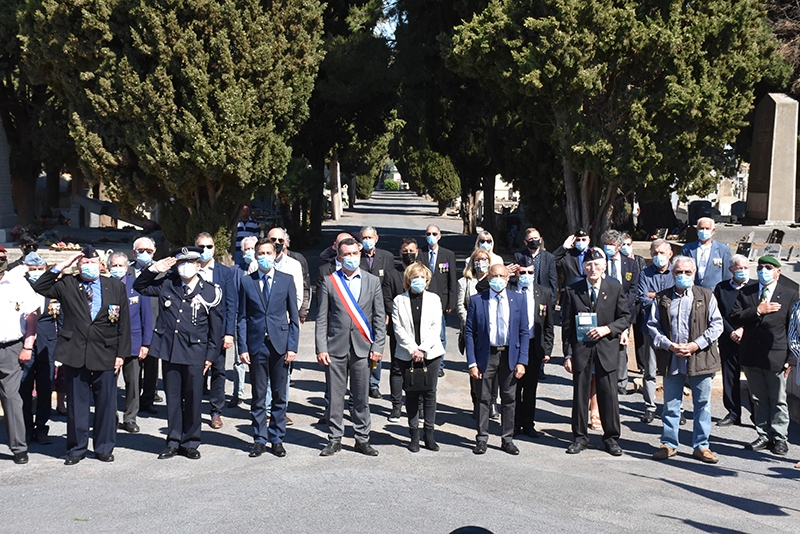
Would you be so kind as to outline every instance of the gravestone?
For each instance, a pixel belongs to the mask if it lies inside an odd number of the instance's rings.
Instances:
[[[770,256],[779,259],[781,253],[782,245],[775,243],[765,245],[762,256]]]
[[[4,128],[0,123],[0,243],[7,243],[13,239],[11,230],[17,223],[18,219],[16,215],[12,198],[9,157],[10,159],[10,149]]]
[[[732,216],[731,207],[738,199],[733,194],[733,182],[728,178],[723,178],[719,184],[717,200],[717,208],[722,216]]]
[[[798,111],[798,102],[784,94],[770,93],[763,98],[756,108],[753,147],[748,187],[746,216],[751,218],[761,220],[773,225],[794,224],[796,217],[796,208],[795,204],[797,181],[796,172]]]

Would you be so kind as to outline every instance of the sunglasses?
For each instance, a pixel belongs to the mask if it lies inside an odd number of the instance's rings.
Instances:
[[[284,238],[270,237],[272,238],[268,238],[274,243],[276,242],[281,244],[285,243],[285,239]]]
[[[142,253],[154,253],[154,250],[152,249],[145,249],[139,248],[141,249],[136,249],[136,252],[141,254]]]
[[[760,271],[764,269],[771,270],[775,269],[775,268],[773,265],[763,264],[757,266],[757,271]]]
[[[488,240],[482,239],[478,241],[480,242],[478,243],[485,243],[492,244],[492,240]]]
[[[428,232],[424,235],[429,236],[438,236],[439,234],[435,232]]]
[[[201,248],[207,249],[209,250],[214,249],[214,245],[213,244],[211,245],[197,245]]]

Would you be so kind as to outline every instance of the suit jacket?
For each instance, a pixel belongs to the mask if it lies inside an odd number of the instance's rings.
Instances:
[[[581,255],[579,251],[574,247],[567,249],[561,246],[553,252],[557,268],[562,270],[564,278],[564,284],[568,285],[580,279],[583,275],[580,265]]]
[[[542,285],[534,284],[529,290],[533,290],[535,310],[533,326],[529,324],[529,336],[530,342],[529,355],[529,359],[535,362],[541,362],[545,355],[552,355],[554,340],[554,310],[550,293],[550,289]],[[522,288],[517,287],[519,294],[523,295]],[[528,315],[530,315],[530,310],[527,311]]]
[[[729,318],[731,325],[744,327],[739,354],[739,364],[745,366],[766,369],[776,373],[783,369],[785,363],[791,363],[791,353],[788,347],[788,331],[791,312],[798,298],[798,292],[787,285],[776,282],[770,301],[780,303],[782,308],[774,313],[758,316],[757,312],[760,296],[758,281],[752,281],[741,289]]]
[[[373,263],[372,268],[369,267],[369,262],[364,250],[362,250],[362,254],[360,267],[362,271],[368,272],[380,278],[381,282],[385,279],[385,275],[394,268],[394,257],[392,253],[376,247],[374,250]]]
[[[441,340],[441,324],[442,320],[441,303],[438,295],[429,291],[425,291],[422,296],[422,303],[420,327],[420,344],[417,346],[409,293],[407,291],[395,297],[392,310],[392,322],[397,342],[397,346],[394,356],[400,360],[411,361],[411,352],[418,350],[425,352],[425,359],[431,360],[444,355],[445,350]]]
[[[557,273],[555,256],[551,253],[545,250],[540,250],[539,253],[540,260],[539,267],[534,274],[535,278],[534,283],[548,288],[552,297],[551,308],[555,305],[555,301],[558,289],[558,273]],[[533,257],[529,249],[526,248],[515,253],[514,262],[519,265],[527,267],[533,264]]]
[[[712,243],[706,270],[701,280],[698,268],[695,280],[695,284],[699,285],[713,291],[721,281],[730,279],[731,274],[728,269],[731,255],[729,245],[712,240]],[[682,251],[682,255],[692,257],[697,265],[700,245],[700,241],[694,241],[683,246]]]
[[[252,358],[269,356],[265,344],[265,333],[269,334],[271,344],[280,355],[290,351],[297,352],[299,339],[299,315],[296,296],[297,289],[292,276],[273,269],[271,275],[275,277],[272,281],[269,301],[267,303],[260,286],[260,270],[242,277],[239,292],[238,329],[238,345],[239,355],[247,351]]]
[[[32,286],[35,292],[60,302],[63,325],[58,332],[58,338],[53,357],[64,364],[76,368],[85,367],[92,371],[104,371],[113,369],[117,357],[129,357],[131,353],[131,335],[128,302],[125,286],[117,280],[107,277],[100,277],[102,301],[98,315],[92,321],[84,288],[84,283],[79,275],[69,275],[58,278],[59,274],[48,269]],[[116,306],[116,319],[109,316],[109,306]]]
[[[136,277],[127,275],[124,280],[128,297],[131,329],[131,356],[138,356],[141,346],[149,347],[152,341],[153,329],[153,317],[151,299],[142,295],[132,288]]]
[[[54,360],[53,356],[57,342],[58,335],[58,330],[63,323],[62,316],[60,312],[60,303],[56,300],[36,294],[41,299],[42,305],[38,312],[37,323],[37,329],[35,345],[35,358],[44,358],[50,361]]]
[[[222,312],[224,322],[222,336],[227,335],[234,336],[236,331],[236,316],[238,307],[237,302],[238,292],[235,283],[236,278],[232,269],[215,261],[213,271],[213,284],[219,287],[222,291],[222,300],[220,308]]]
[[[224,332],[223,302],[224,296],[220,288],[206,282],[199,276],[193,291],[184,297],[181,278],[175,271],[158,278],[158,273],[145,268],[137,278],[132,288],[144,296],[157,297],[159,304],[159,311],[150,348],[149,354],[174,364],[189,365],[202,365],[207,361],[215,361],[220,354]]]
[[[489,300],[493,297],[494,291],[490,289],[475,295],[470,298],[465,329],[465,350],[469,366],[475,363],[481,373],[485,372],[490,357],[491,343],[489,336],[490,331]],[[506,290],[509,307],[508,345],[508,366],[513,370],[517,364],[528,365],[529,357],[529,331],[527,323],[527,308],[522,295]]]
[[[364,338],[351,319],[345,307],[335,290],[329,276],[325,277],[322,282],[319,295],[319,309],[315,326],[315,341],[317,354],[324,352],[337,356],[348,355],[352,346],[357,357],[363,358],[368,357],[370,352],[383,353],[386,333],[384,301],[380,280],[377,276],[361,271],[361,293],[356,298],[358,304],[364,313],[372,330],[373,340],[372,345]]]
[[[310,304],[311,298],[310,273],[307,260],[303,255],[292,250],[286,250],[285,253],[290,257],[298,261],[301,265],[303,276],[303,290],[302,302],[298,312],[300,317],[303,318],[307,316]],[[299,291],[301,288],[295,288]]]
[[[739,345],[734,342],[730,339],[730,334],[739,327],[733,327],[729,319],[741,289],[737,289],[732,286],[730,280],[726,280],[719,283],[714,290],[714,295],[716,299],[719,310],[723,320],[723,333],[718,339],[719,348],[734,348],[738,350]]]
[[[436,264],[432,274],[432,284],[428,289],[437,293],[442,301],[442,308],[443,312],[448,309],[456,309],[457,293],[458,288],[457,283],[457,267],[455,254],[451,250],[438,246]],[[430,250],[419,250],[418,261],[429,267]]]
[[[631,315],[631,322],[635,324],[637,319],[638,284],[640,272],[637,262],[633,259],[620,255],[622,285],[626,300],[628,309]]]
[[[584,368],[594,348],[598,352],[594,365],[600,364],[605,371],[609,372],[617,368],[619,359],[619,335],[630,326],[630,315],[622,285],[606,279],[601,280],[596,309],[598,326],[609,326],[611,333],[597,341],[589,342],[578,342],[575,321],[576,313],[591,311],[591,300],[586,279],[583,278],[566,286],[562,300],[562,337],[565,355],[572,355],[574,367]]]

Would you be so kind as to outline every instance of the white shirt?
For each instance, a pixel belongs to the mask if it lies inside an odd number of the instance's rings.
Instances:
[[[609,260],[607,269],[609,277],[613,271],[616,279],[622,284],[621,263],[621,258],[619,254],[618,254]],[[611,267],[613,263],[613,268]]]
[[[777,281],[773,281],[773,282],[766,286],[767,291],[765,297],[766,297],[765,302],[771,302],[771,298],[775,288],[776,282]],[[765,287],[765,286],[760,283],[759,284],[758,298],[759,304],[761,301],[761,294]]]
[[[303,295],[303,275],[302,266],[299,261],[283,253],[280,258],[275,260],[274,269],[280,272],[291,275],[293,279],[295,287],[295,296],[297,301],[298,311],[302,305]]]
[[[212,258],[206,266],[199,269],[198,274],[202,277],[205,282],[213,283],[213,271],[215,264],[215,260]]]
[[[710,253],[713,241],[709,241],[708,244],[701,244],[698,250],[697,271],[700,279],[704,278],[705,273],[707,268],[710,257]]]
[[[520,288],[522,294],[525,296],[528,316],[528,328],[530,332],[531,338],[533,338],[534,330],[533,330],[535,319],[535,313],[536,307],[533,286],[526,288]]]
[[[488,307],[489,315],[489,338],[491,346],[504,346],[508,344],[508,323],[510,322],[509,305],[505,289],[504,291],[497,293],[490,291],[490,298]],[[502,306],[503,314],[506,323],[505,328],[500,331],[497,323],[498,305]]]
[[[40,304],[40,297],[32,289],[28,281],[24,278],[3,276],[0,280],[0,343],[15,342],[26,335],[26,316],[38,310]]]

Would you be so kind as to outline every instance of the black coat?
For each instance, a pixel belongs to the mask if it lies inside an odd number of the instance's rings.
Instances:
[[[554,254],[544,250],[539,251],[540,260],[539,269],[535,271],[534,275],[535,279],[534,282],[549,289],[552,299],[552,305],[555,305],[555,301],[558,289],[558,276]],[[515,253],[514,258],[514,262],[521,266],[527,267],[533,264],[533,257],[529,249],[526,248]]]
[[[554,341],[554,309],[552,303],[552,295],[550,289],[542,285],[533,284],[534,300],[536,307],[534,311],[534,325],[532,334],[530,340],[529,357],[530,365],[540,364],[545,355],[552,355]]]
[[[720,348],[736,348],[738,351],[738,345],[730,339],[731,333],[738,328],[733,326],[730,321],[730,315],[733,309],[741,289],[734,288],[731,284],[731,280],[723,280],[718,284],[714,290],[714,295],[717,301],[718,308],[723,320],[723,332],[718,341]]]
[[[58,332],[58,340],[52,357],[70,367],[79,368],[85,367],[92,371],[104,371],[113,369],[117,357],[126,358],[131,356],[131,343],[130,320],[127,292],[124,284],[117,280],[107,277],[100,277],[102,301],[98,314],[92,322],[83,281],[79,274],[63,276],[59,280],[59,274],[48,269],[32,286],[36,293],[59,301],[63,323]],[[115,307],[115,318],[109,316],[110,307]]]
[[[369,262],[364,250],[362,250],[362,254],[360,266],[361,270],[379,277],[382,284],[387,273],[394,269],[394,257],[392,253],[382,249],[375,248],[372,268],[369,267]]]
[[[433,280],[429,290],[436,293],[441,299],[443,311],[456,309],[458,289],[456,257],[454,253],[450,250],[439,246],[436,263],[432,276]],[[420,250],[418,254],[418,260],[428,267],[430,254],[429,248],[425,250]]]

